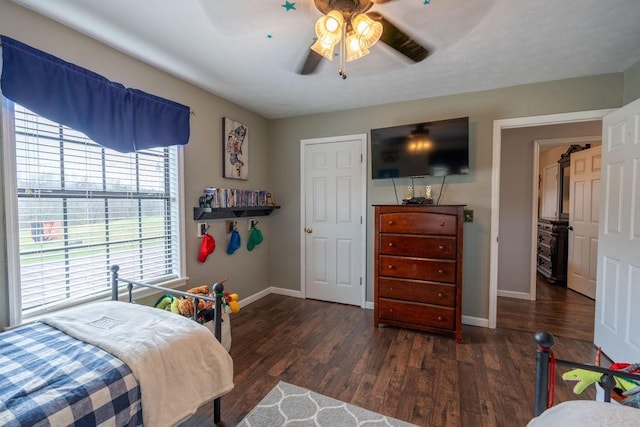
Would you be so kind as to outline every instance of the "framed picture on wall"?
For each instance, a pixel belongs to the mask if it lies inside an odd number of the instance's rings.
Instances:
[[[249,169],[248,159],[249,137],[248,127],[244,124],[229,118],[224,117],[223,120],[223,147],[224,151],[223,160],[223,177],[233,179],[248,180],[248,167]]]

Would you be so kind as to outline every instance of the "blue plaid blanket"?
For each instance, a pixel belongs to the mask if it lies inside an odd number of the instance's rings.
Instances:
[[[141,399],[139,385],[128,366],[110,354],[96,347],[75,339],[56,329],[41,323],[35,323],[0,334],[0,426],[93,426],[102,425],[131,426],[142,425]]]

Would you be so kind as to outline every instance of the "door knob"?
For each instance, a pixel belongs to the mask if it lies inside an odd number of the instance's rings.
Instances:
[[[311,234],[313,232],[312,228],[308,227],[305,227],[304,231],[309,234]]]
[[[570,231],[573,231],[573,227],[571,225],[566,228]]]

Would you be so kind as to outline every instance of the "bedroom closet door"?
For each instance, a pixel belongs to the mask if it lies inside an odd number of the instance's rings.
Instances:
[[[354,305],[364,306],[364,218],[364,202],[365,186],[363,161],[366,138],[364,135],[332,142],[325,139],[307,140],[303,147],[303,171],[304,175],[303,192],[303,213],[302,217],[303,231],[305,296],[309,298]]]
[[[594,341],[613,361],[630,362],[640,361],[640,313],[636,304],[640,299],[640,122],[640,100],[637,100],[604,117],[603,126],[601,204],[600,216]]]

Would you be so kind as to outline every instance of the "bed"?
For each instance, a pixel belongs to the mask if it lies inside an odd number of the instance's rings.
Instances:
[[[196,412],[200,406],[213,400],[214,422],[218,423],[221,418],[220,397],[233,389],[233,361],[220,342],[222,334],[223,286],[219,283],[213,285],[214,298],[205,297],[120,278],[118,266],[111,266],[112,300],[87,304],[42,317],[39,321],[3,332],[0,338],[0,426],[85,425],[152,426],[170,426],[178,424]],[[191,319],[166,311],[133,303],[132,290],[139,285],[186,298],[193,297],[194,315]],[[198,318],[200,300],[214,303],[214,333],[194,320]],[[128,291],[127,302],[119,301],[119,290],[125,286]]]
[[[554,336],[546,332],[537,332],[534,337],[536,344],[536,364],[534,418],[529,422],[528,427],[555,426],[640,426],[640,410],[636,407],[626,406],[611,400],[611,394],[616,384],[616,378],[622,378],[640,383],[640,375],[606,368],[600,366],[587,364],[555,358],[552,348],[555,343]],[[557,365],[594,372],[599,380],[597,384],[601,392],[597,396],[597,401],[581,400],[569,401],[554,405],[555,366]]]

